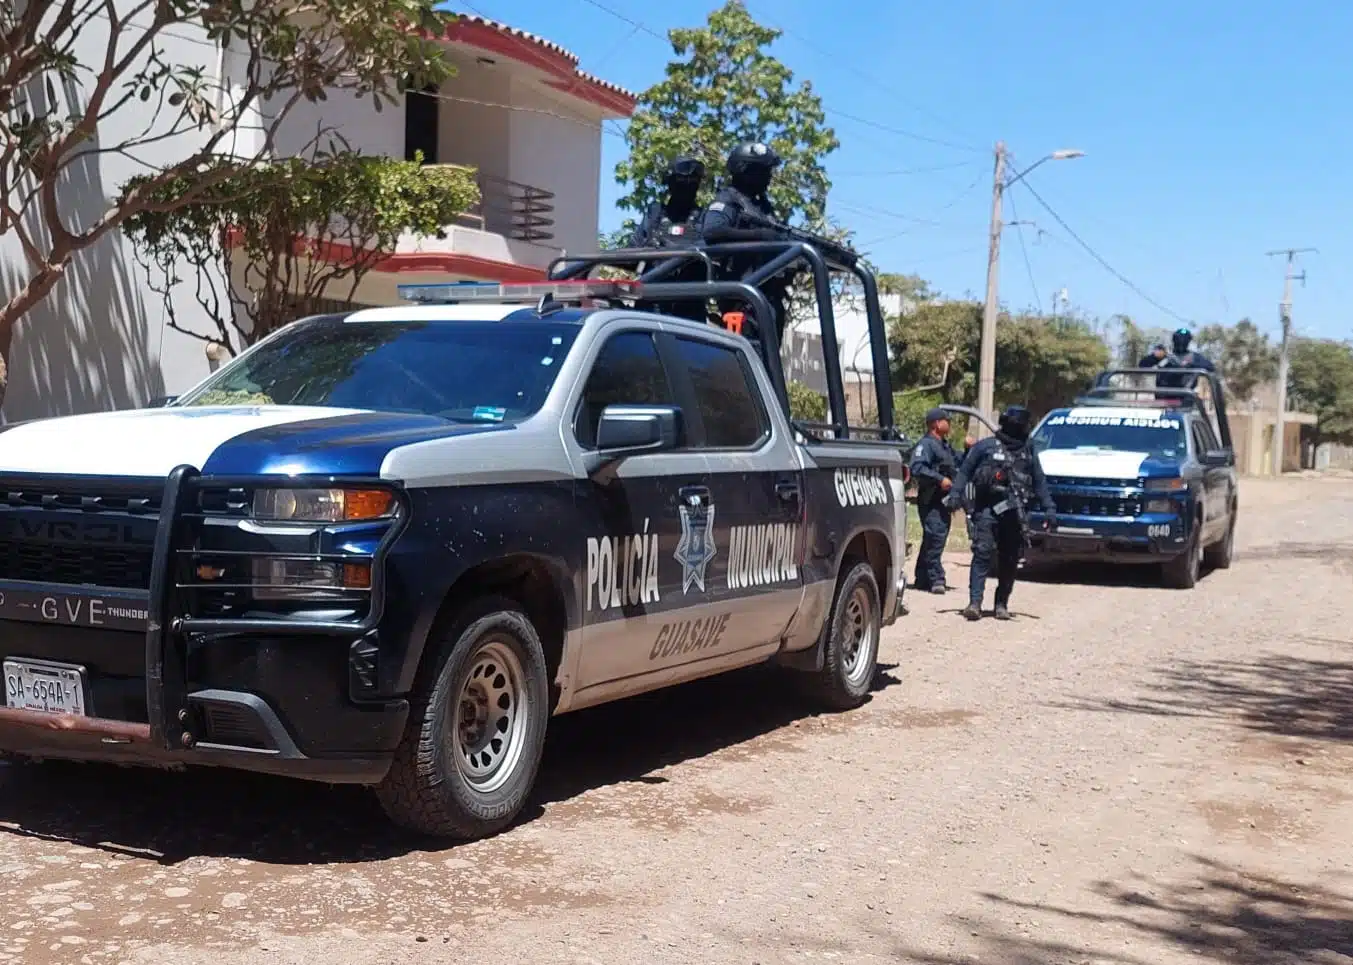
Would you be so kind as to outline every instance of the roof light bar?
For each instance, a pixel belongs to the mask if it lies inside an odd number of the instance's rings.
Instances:
[[[561,303],[582,302],[592,299],[636,298],[641,290],[640,282],[624,280],[610,281],[584,280],[580,281],[555,281],[532,283],[463,282],[423,284],[404,284],[397,286],[400,297],[408,301],[426,305],[474,302],[537,302],[546,297]]]

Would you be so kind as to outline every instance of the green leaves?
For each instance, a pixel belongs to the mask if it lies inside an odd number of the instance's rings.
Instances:
[[[1038,414],[1071,401],[1109,362],[1109,348],[1084,320],[1073,318],[1001,313],[997,327],[995,396],[998,406],[1017,402],[1028,405]],[[898,390],[935,386],[945,401],[971,405],[976,397],[983,306],[975,300],[925,300],[913,310],[890,321],[889,340],[894,359],[893,380]],[[904,290],[930,294],[924,281],[913,277],[898,285]]]
[[[1315,339],[1297,338],[1291,344],[1289,374],[1290,409],[1309,411],[1318,417],[1315,443],[1332,442],[1353,444],[1353,344],[1329,339]]]
[[[450,166],[422,166],[421,157],[409,161],[341,152],[312,160],[288,159],[264,165],[247,165],[221,158],[211,171],[182,177],[154,187],[142,209],[129,217],[125,227],[146,264],[167,270],[185,260],[198,267],[199,275],[235,258],[245,265],[249,291],[235,292],[237,302],[250,307],[249,325],[240,327],[241,340],[250,344],[298,316],[314,312],[332,284],[341,281],[353,288],[382,255],[393,252],[402,233],[437,237],[481,196],[472,170]],[[127,183],[127,194],[144,187],[150,179],[145,177]],[[199,190],[205,173],[214,186]]]
[[[421,84],[443,81],[454,73],[437,40],[454,19],[432,0],[289,0],[278,4],[236,0],[135,0],[127,5],[56,0],[0,1],[0,235],[15,238],[30,267],[0,302],[0,344],[6,352],[15,326],[61,279],[70,260],[137,215],[144,235],[165,239],[197,231],[223,210],[239,221],[254,213],[231,208],[220,179],[270,200],[260,210],[276,214],[286,207],[269,186],[280,182],[275,167],[251,181],[244,169],[266,161],[273,136],[297,101],[322,102],[337,90],[386,104],[397,103],[407,77]],[[108,207],[67,216],[79,225],[63,221],[57,197],[70,179],[67,169],[105,154],[154,159],[158,172],[138,181]],[[409,179],[383,196],[394,203],[392,222],[429,226],[434,215],[466,202],[465,186],[458,181],[436,187],[436,174],[416,184]],[[302,172],[294,172],[299,194],[280,221],[310,223],[312,213],[331,202],[350,213],[338,179],[318,184]],[[229,46],[229,77],[220,77],[209,47],[181,42],[204,33],[211,45]],[[243,143],[266,145],[260,154],[230,158],[237,127],[250,129]],[[362,234],[382,240],[388,232],[383,218],[362,220]],[[173,209],[205,204],[176,222],[166,217]],[[360,172],[345,167],[354,180],[349,187],[359,192]],[[177,266],[166,264],[166,278],[177,279]]]
[[[1207,325],[1197,333],[1195,340],[1198,349],[1208,356],[1224,375],[1228,397],[1233,403],[1250,399],[1256,388],[1275,379],[1278,371],[1278,347],[1248,319],[1244,319],[1233,326]]]
[[[722,177],[727,153],[741,140],[761,140],[771,145],[784,161],[772,185],[770,195],[782,217],[815,230],[824,226],[827,194],[830,186],[822,161],[840,146],[834,131],[826,125],[824,107],[808,81],[795,85],[792,72],[767,50],[782,32],[758,24],[739,0],[730,0],[710,14],[705,27],[670,30],[674,59],[666,68],[666,78],[642,94],[627,131],[630,156],[616,167],[616,181],[629,189],[618,205],[639,215],[663,194],[662,175],[668,163],[682,153],[701,157],[711,175]],[[700,202],[707,203],[714,190],[711,176]]]

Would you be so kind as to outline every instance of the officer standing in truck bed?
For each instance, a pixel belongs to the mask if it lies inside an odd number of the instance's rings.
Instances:
[[[948,591],[942,563],[942,554],[949,535],[952,510],[944,503],[958,469],[958,456],[948,441],[951,420],[943,409],[936,408],[928,411],[925,416],[927,431],[913,451],[910,466],[911,475],[918,481],[917,506],[923,534],[917,559],[914,585],[918,590],[941,594]]]

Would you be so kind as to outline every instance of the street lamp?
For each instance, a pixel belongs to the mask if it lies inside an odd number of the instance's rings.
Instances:
[[[1077,149],[1061,149],[1048,154],[1018,174],[1007,179],[1005,173],[1007,153],[1003,142],[997,142],[989,243],[989,254],[986,295],[983,317],[979,366],[979,378],[977,410],[994,418],[994,381],[1000,244],[1003,227],[1001,203],[1004,191],[1047,161],[1076,159],[1084,156],[1085,152]],[[979,421],[978,432],[985,436],[986,430]]]

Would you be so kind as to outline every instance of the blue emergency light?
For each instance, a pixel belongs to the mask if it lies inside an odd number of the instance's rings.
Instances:
[[[462,281],[445,283],[403,284],[397,286],[400,297],[411,302],[427,305],[445,305],[472,302],[507,303],[518,302],[537,302],[543,299],[559,303],[582,302],[593,299],[636,298],[641,290],[640,283],[633,281],[612,281],[584,280],[580,281],[553,281],[529,283],[507,283]]]

